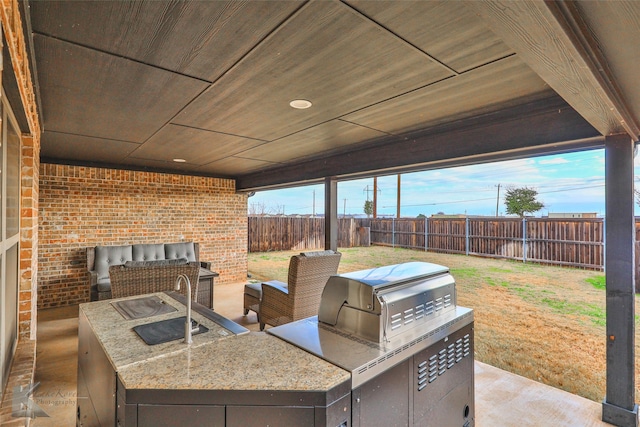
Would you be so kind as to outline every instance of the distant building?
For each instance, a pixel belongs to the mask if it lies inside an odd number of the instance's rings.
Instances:
[[[550,213],[552,212],[548,213],[548,218],[597,218],[597,213]]]
[[[429,217],[435,219],[447,219],[468,218],[495,218],[495,216],[493,215],[480,215],[458,214],[433,214]]]

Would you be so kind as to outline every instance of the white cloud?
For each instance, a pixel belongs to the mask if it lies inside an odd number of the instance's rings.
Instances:
[[[504,190],[508,185],[533,187],[540,193],[540,199],[549,207],[539,213],[556,212],[604,212],[604,150],[593,150],[553,156],[530,158],[403,174],[401,178],[401,213],[405,216],[414,216],[420,213],[427,215],[441,211],[448,213],[467,213],[473,215],[495,215],[497,197],[497,184],[501,184],[499,211],[504,212]],[[285,206],[285,213],[312,213],[312,193],[315,188],[315,213],[322,213],[324,209],[323,185],[257,193],[248,203],[260,200],[264,203],[276,206]],[[365,199],[372,199],[373,178],[338,182],[339,213],[362,214]],[[397,199],[397,175],[378,176],[378,213],[383,214],[395,214]]]
[[[562,157],[554,157],[556,158],[544,159],[540,160],[538,163],[542,165],[550,165],[565,164],[570,163],[570,161]]]

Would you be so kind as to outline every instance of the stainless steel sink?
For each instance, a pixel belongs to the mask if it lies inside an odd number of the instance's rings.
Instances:
[[[136,326],[132,329],[149,345],[154,345],[185,338],[185,324],[186,316],[181,316],[183,317],[174,318]],[[208,328],[192,320],[191,322],[194,329],[193,335],[204,333],[208,331]]]
[[[127,320],[144,318],[177,311],[177,309],[168,304],[157,296],[153,295],[139,298],[113,302],[112,304],[115,309]]]

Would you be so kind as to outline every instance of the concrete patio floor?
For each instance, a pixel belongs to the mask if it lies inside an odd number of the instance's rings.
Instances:
[[[592,401],[493,367],[480,362],[475,362],[475,383],[476,427],[547,426],[551,427],[572,426],[579,427],[610,426],[601,421],[601,404]],[[76,410],[77,319],[78,307],[66,307],[39,311],[38,316],[38,336],[35,381],[40,383],[34,393],[34,401],[50,416],[37,418],[31,421],[31,426],[42,427],[74,426]],[[254,331],[259,330],[254,312],[244,317],[242,307],[243,283],[215,286],[215,311]]]

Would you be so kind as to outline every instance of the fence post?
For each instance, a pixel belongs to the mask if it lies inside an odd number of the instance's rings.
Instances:
[[[603,263],[603,270],[606,274],[606,264],[604,261],[606,258],[606,222],[604,218],[603,220],[603,233],[602,237],[603,245],[603,249],[602,253],[603,259],[602,257]]]
[[[527,245],[526,223],[526,217],[523,217],[522,223],[523,243],[523,263],[526,263]]]
[[[392,247],[395,248],[395,218],[392,218]]]
[[[469,253],[469,219],[467,216],[465,219],[465,253],[468,257]]]
[[[425,217],[425,251],[428,251],[428,219],[429,218]]]
[[[349,246],[347,247],[354,247],[355,237],[356,226],[355,225],[355,220],[354,218],[350,218],[349,223]]]

